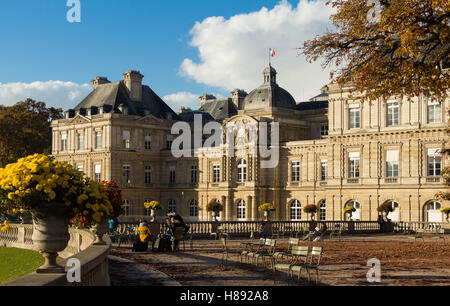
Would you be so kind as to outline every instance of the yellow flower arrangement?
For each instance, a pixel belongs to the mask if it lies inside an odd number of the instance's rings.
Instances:
[[[258,211],[260,212],[267,211],[275,211],[275,208],[273,204],[269,203],[264,203],[266,204],[263,204],[258,207]]]
[[[440,211],[445,214],[450,214],[450,207],[443,207]]]
[[[6,232],[12,230],[12,229],[8,221],[4,221],[4,225],[5,226],[1,227],[1,232]]]
[[[150,209],[152,209],[156,211],[159,210],[163,210],[163,206],[159,203],[161,202],[156,201],[152,201],[150,202],[145,202],[144,204],[145,208]]]
[[[112,207],[104,188],[102,184],[83,177],[83,173],[75,169],[69,164],[65,162],[59,162],[45,155],[40,154],[36,154],[23,158],[19,159],[16,163],[10,164],[4,168],[0,168],[0,206],[6,206],[3,208],[14,209],[33,210],[38,209],[40,204],[45,203],[61,202],[66,204],[68,210],[68,214],[71,218],[81,215],[87,219],[87,224],[98,223],[103,219],[108,218],[112,211]]]
[[[347,206],[349,207],[345,207],[343,211],[344,215],[346,214],[350,214],[356,211],[356,209],[352,206]]]

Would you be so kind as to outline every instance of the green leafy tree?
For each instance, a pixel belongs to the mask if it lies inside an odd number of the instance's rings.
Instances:
[[[52,141],[51,132],[51,120],[62,119],[62,109],[53,107],[47,108],[45,102],[37,102],[31,99],[19,102],[12,106],[0,106],[0,167],[4,167],[7,164],[14,162],[20,158],[37,153],[50,154]]]
[[[323,59],[323,67],[334,66],[335,70],[331,74],[332,81],[341,84],[352,84],[355,90],[364,93],[368,99],[385,98],[402,95],[412,97],[421,94],[432,97],[441,102],[445,100],[449,89],[450,77],[448,70],[450,46],[450,1],[446,0],[330,0],[326,3],[337,10],[331,17],[335,29],[308,41],[300,48],[310,62]]]

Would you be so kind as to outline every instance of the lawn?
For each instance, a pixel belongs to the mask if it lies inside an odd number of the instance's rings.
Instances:
[[[0,285],[16,279],[28,274],[36,270],[40,266],[44,264],[44,260],[42,256],[39,252],[28,250],[13,248],[0,247]]]

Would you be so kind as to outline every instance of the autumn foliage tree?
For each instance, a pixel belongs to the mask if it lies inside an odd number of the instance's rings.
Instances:
[[[4,106],[0,105],[0,167],[4,167],[6,164],[14,162],[20,158],[37,153],[50,154],[51,150],[52,139],[51,134],[51,121],[62,118],[62,109],[57,109],[52,107],[47,108],[45,103],[41,102],[37,102],[31,99],[25,101],[19,102],[12,106]]]
[[[450,1],[446,0],[330,0],[326,3],[336,9],[336,13],[330,17],[335,29],[308,41],[300,48],[310,62],[323,58],[323,67],[334,66],[331,76],[332,81],[342,84],[352,84],[355,90],[365,93],[365,97],[369,99],[385,98],[402,95],[411,97],[424,94],[442,102],[446,98],[450,80],[450,75],[448,71],[450,44]]]

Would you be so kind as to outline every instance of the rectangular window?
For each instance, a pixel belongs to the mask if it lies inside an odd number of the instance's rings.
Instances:
[[[169,167],[169,183],[171,184],[175,184],[176,180],[176,176],[175,176],[176,174],[175,167]]]
[[[95,165],[94,175],[94,179],[97,181],[101,181],[101,165]]]
[[[77,149],[80,150],[84,150],[84,134],[82,133],[78,133],[77,138],[78,142],[77,140]]]
[[[321,128],[321,136],[325,136],[328,135],[329,129],[328,123],[327,125],[322,125]]]
[[[167,150],[171,150],[172,144],[174,139],[173,135],[167,135],[166,142],[166,148]]]
[[[61,151],[63,152],[67,150],[67,134],[62,134],[61,137]]]
[[[146,135],[145,138],[145,150],[151,150],[152,148],[152,136],[150,135]]]
[[[123,200],[124,214],[124,216],[129,216],[131,212],[131,209],[129,200]]]
[[[194,166],[191,166],[191,183],[193,184],[197,184],[198,182],[198,167],[196,165],[192,165]]]
[[[360,105],[358,104],[350,104],[349,107],[349,128],[351,129],[360,128]]]
[[[399,124],[399,105],[398,101],[393,100],[391,101],[387,101],[387,126],[398,126]]]
[[[292,161],[291,164],[291,181],[294,182],[299,182],[300,180],[300,161]]]
[[[428,157],[428,176],[440,176],[441,174],[441,158],[440,149],[438,148],[430,148],[427,155]]]
[[[213,182],[216,183],[220,182],[220,165],[214,165],[213,168]]]
[[[97,131],[95,135],[95,147],[96,149],[100,149],[102,146],[102,133],[99,131]]]
[[[124,183],[126,184],[130,184],[131,182],[131,166],[129,165],[123,165],[123,173]]]
[[[327,168],[328,164],[327,160],[322,160],[321,163],[321,181],[326,181],[327,179]]]
[[[152,167],[150,166],[145,166],[145,184],[151,184],[152,182]]]
[[[123,140],[124,148],[129,149],[130,149],[130,142],[131,136],[130,131],[123,131]]]
[[[360,176],[360,153],[358,152],[349,152],[349,178],[359,178]]]
[[[398,177],[399,165],[399,151],[397,150],[387,150],[386,153],[386,177],[389,177],[394,178]]]
[[[83,172],[84,170],[84,166],[82,165],[77,165],[77,169],[78,171]]]
[[[441,121],[441,105],[439,102],[429,101],[428,104],[427,111],[428,123],[440,123]]]

